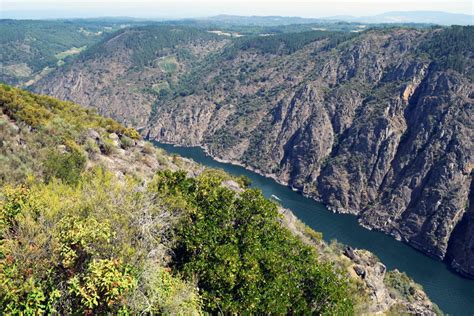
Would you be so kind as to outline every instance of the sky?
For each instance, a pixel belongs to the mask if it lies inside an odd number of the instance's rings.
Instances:
[[[267,15],[314,17],[313,18],[344,15],[361,16],[369,16],[391,11],[442,11],[454,13],[473,14],[473,0],[334,0],[330,1],[326,0],[206,0],[202,1],[194,0],[130,0],[126,1],[102,0],[0,0],[0,18],[62,18],[85,17],[122,16],[149,18],[180,18],[212,16],[220,14],[269,16]]]

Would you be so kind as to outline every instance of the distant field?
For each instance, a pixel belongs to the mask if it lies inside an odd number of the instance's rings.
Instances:
[[[164,72],[169,73],[175,73],[178,69],[178,63],[175,57],[173,56],[166,56],[168,57],[164,57],[158,60],[158,64],[159,66]]]
[[[4,66],[2,66],[3,70],[4,73],[12,76],[19,77],[27,77],[31,75],[32,71],[28,66],[26,63],[18,63],[20,64],[15,64]]]
[[[65,51],[55,54],[55,56],[58,60],[62,60],[69,56],[77,54],[79,54],[79,53],[87,48],[87,46],[83,46],[78,48],[74,47],[73,47]]]

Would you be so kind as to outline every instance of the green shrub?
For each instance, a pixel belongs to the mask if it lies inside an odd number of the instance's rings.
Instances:
[[[126,136],[123,136],[120,138],[121,146],[124,150],[125,149],[132,147],[134,145],[134,141],[130,138]]]
[[[165,268],[156,264],[146,264],[141,274],[142,292],[146,298],[146,302],[139,300],[139,306],[135,306],[133,310],[138,310],[147,313],[169,315],[201,315],[201,299],[196,289],[193,284],[184,281],[171,273],[169,268]]]
[[[124,135],[130,138],[135,140],[139,140],[141,137],[141,136],[138,131],[137,131],[133,128],[127,128],[123,131],[123,135]]]
[[[241,187],[246,188],[250,187],[251,183],[251,179],[244,175],[240,175],[242,176],[237,177],[237,181]]]
[[[136,287],[136,280],[129,268],[123,266],[119,260],[93,260],[89,265],[86,271],[81,275],[72,277],[68,282],[69,288],[69,292],[78,302],[74,305],[80,307],[74,311],[89,314],[124,313],[128,312],[124,299],[126,294]]]
[[[87,159],[81,148],[73,142],[69,141],[66,146],[67,150],[66,152],[62,152],[57,149],[50,149],[48,155],[47,159],[44,163],[45,177],[48,181],[54,177],[62,180],[70,184],[74,184],[78,182],[80,175],[85,169]]]
[[[122,134],[125,129],[123,126],[114,120],[110,118],[105,118],[107,119],[103,119],[102,125],[106,130],[109,134],[110,133]]]
[[[169,156],[162,150],[156,150],[155,148],[156,152],[155,156],[157,160],[160,165],[161,166],[165,168],[169,166]]]
[[[104,138],[103,140],[103,144],[102,151],[105,155],[109,155],[113,154],[116,150],[116,146],[113,140],[109,138]]]
[[[99,223],[96,219],[92,218],[82,219],[78,217],[64,217],[58,225],[59,227],[59,232],[57,237],[59,246],[59,256],[63,267],[69,269],[73,269],[74,272],[80,272],[82,267],[93,257],[103,252],[102,245],[107,245],[110,241],[111,236],[110,227],[107,223],[103,221]]]
[[[321,243],[323,239],[323,236],[321,232],[317,232],[312,229],[308,226],[304,224],[302,224],[303,226],[304,232],[311,240],[317,244]]]
[[[417,290],[414,284],[410,278],[404,273],[394,270],[395,271],[390,271],[385,274],[384,282],[387,286],[392,294],[398,297],[404,298],[411,302],[414,300],[414,296]]]
[[[144,152],[142,153],[148,154],[152,154],[156,152],[156,147],[155,147],[150,143],[146,142],[142,150]],[[157,154],[158,156],[158,153]]]
[[[29,277],[24,278],[21,272],[20,264],[15,263],[9,264],[3,260],[0,260],[0,307],[5,315],[32,315],[53,314],[57,312],[55,308],[61,295],[59,291],[46,282]]]
[[[22,185],[15,187],[9,186],[11,185],[7,185],[3,188],[2,193],[3,199],[0,200],[0,233],[7,229],[11,229],[15,224],[15,217],[20,213],[22,208],[26,204],[29,193],[29,189]],[[0,236],[1,239],[1,233]]]
[[[92,155],[100,153],[100,149],[97,144],[93,139],[89,138],[88,137],[84,145],[84,147],[85,151]]]
[[[31,188],[6,186],[0,193],[0,213],[5,218],[13,218],[14,229],[2,230],[0,240],[0,310],[8,314],[116,314],[125,313],[138,314],[143,312],[183,314],[200,314],[200,298],[193,285],[170,273],[156,257],[160,238],[160,225],[166,224],[161,218],[162,214],[156,212],[161,209],[152,205],[153,198],[138,188],[137,183],[130,180],[125,184],[107,172],[98,169],[81,177],[79,184],[73,186],[64,182],[54,180],[47,184],[35,182]],[[158,218],[157,224],[144,223],[151,218],[142,213],[148,211]],[[150,228],[151,236],[145,232]],[[155,257],[147,257],[152,252]]]
[[[45,124],[51,116],[50,112],[43,108],[37,107],[28,104],[21,107],[14,115],[20,120],[33,127],[38,127]]]

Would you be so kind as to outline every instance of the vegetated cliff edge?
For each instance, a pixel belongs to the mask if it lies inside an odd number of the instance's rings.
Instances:
[[[387,271],[384,265],[369,252],[325,243],[319,234],[299,222],[293,214],[264,199],[258,190],[248,188],[245,179],[233,177],[221,171],[204,168],[189,160],[167,154],[141,139],[136,131],[74,104],[0,85],[0,204],[1,253],[0,262],[0,306],[6,313],[71,313],[79,311],[86,313],[161,313],[198,315],[203,312],[220,311],[310,311],[373,313],[383,312],[431,315],[440,313],[420,287],[404,274],[397,271]],[[282,290],[290,295],[281,298]]]
[[[453,268],[466,276],[474,277],[474,258],[472,221],[469,209],[474,156],[473,97],[473,27],[453,27],[444,29],[423,30],[403,29],[371,30],[354,36],[316,32],[240,40],[213,50],[177,76],[170,93],[157,98],[152,108],[144,133],[153,139],[184,145],[201,145],[214,157],[238,163],[279,180],[326,204],[334,211],[357,214],[362,225],[381,230],[436,258],[448,260]],[[41,91],[54,95],[65,95],[78,76],[89,73],[84,65],[94,65],[94,58],[73,65],[72,70],[54,73],[38,86]],[[100,112],[115,114],[125,108],[122,103],[113,102],[108,104],[113,110]],[[98,92],[96,87],[91,86],[75,92],[80,96]],[[129,123],[129,117],[113,116]]]

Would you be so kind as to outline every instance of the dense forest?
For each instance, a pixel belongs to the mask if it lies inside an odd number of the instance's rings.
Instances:
[[[166,49],[173,49],[190,40],[208,40],[218,36],[209,32],[218,30],[228,34],[233,34],[232,39],[237,40],[237,47],[261,49],[267,51],[293,52],[305,44],[321,36],[336,37],[338,33],[360,32],[366,25],[345,22],[310,20],[287,18],[276,23],[271,19],[256,20],[251,22],[230,17],[225,18],[217,17],[213,19],[191,19],[163,22],[125,18],[51,20],[0,20],[0,49],[2,53],[0,57],[0,81],[11,84],[28,86],[59,66],[70,63],[83,51],[85,58],[101,53],[102,44],[96,45],[123,33],[127,28],[137,27],[136,37],[127,39],[127,47],[134,50],[134,63],[137,68],[148,66],[153,58],[166,53]],[[425,28],[430,25],[411,25],[406,26]],[[373,25],[377,27],[387,27],[383,25]],[[275,37],[274,39],[261,37]],[[279,47],[282,42],[284,47]]]
[[[417,51],[421,56],[430,58],[436,60],[435,67],[440,70],[447,69],[452,69],[468,76],[474,81],[474,70],[472,69],[472,65],[474,41],[473,32],[474,34],[474,26],[468,26],[464,27],[458,26],[454,26],[433,34],[430,39],[422,43]]]
[[[108,57],[114,53],[114,49],[118,44],[120,49],[125,48],[132,51],[132,61],[134,66],[138,69],[152,65],[156,58],[164,56],[171,50],[179,49],[180,45],[191,42],[206,41],[216,39],[217,35],[212,34],[208,32],[194,28],[179,26],[159,25],[153,25],[138,27],[134,28],[132,32],[126,28],[108,36],[81,55],[82,61],[95,56]],[[110,43],[117,38],[120,44]]]
[[[356,36],[354,33],[340,32],[316,31],[305,31],[307,32],[290,33],[286,33],[261,37],[239,38],[231,47],[228,53],[235,55],[238,51],[255,50],[263,54],[291,54],[302,48],[309,43],[324,39],[328,39],[327,49],[334,48],[339,43]]]

